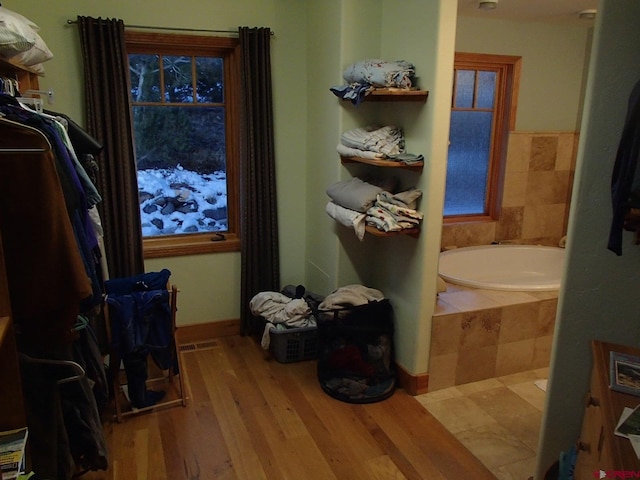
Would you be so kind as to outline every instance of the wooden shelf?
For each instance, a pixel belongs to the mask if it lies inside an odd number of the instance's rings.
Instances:
[[[11,321],[9,317],[0,317],[0,347],[2,346],[5,340],[5,339],[9,334],[11,326]]]
[[[416,238],[419,236],[420,232],[419,228],[408,229],[404,229],[399,231],[385,232],[378,229],[372,226],[367,225],[365,228],[365,231],[373,236],[386,237],[402,235],[407,235]]]
[[[426,102],[429,92],[425,90],[393,88],[375,88],[364,97],[361,101],[374,102]],[[423,161],[408,164],[403,162],[393,160],[369,158],[340,156],[342,164],[355,163],[359,163],[386,168],[398,168],[415,171],[422,171],[424,165]],[[378,237],[389,237],[401,235],[410,236],[416,238],[420,235],[420,228],[404,229],[399,231],[387,232],[382,231],[372,226],[367,225],[365,231],[369,234]]]
[[[362,102],[420,102],[425,103],[428,97],[429,92],[425,90],[392,88],[376,88],[362,98]],[[342,100],[351,102],[351,100],[349,99],[342,98]]]
[[[416,102],[426,102],[429,92],[424,90],[411,90],[395,88],[377,88],[367,95],[365,96],[363,101],[376,101],[381,102],[385,101],[390,102],[405,102],[409,101]]]
[[[4,71],[18,72],[22,72],[35,75],[39,75],[37,71],[27,66],[15,63],[9,59],[5,59],[0,57],[0,68]]]
[[[0,58],[0,75],[15,77],[18,80],[21,93],[25,92],[30,89],[37,90],[39,87],[38,74],[27,67],[16,65],[7,60]]]
[[[407,164],[403,162],[381,159],[373,159],[358,157],[341,157],[341,161],[343,164],[350,163],[362,163],[376,166],[380,167],[391,168],[400,168],[412,170],[422,170],[425,163],[421,161],[415,163]]]

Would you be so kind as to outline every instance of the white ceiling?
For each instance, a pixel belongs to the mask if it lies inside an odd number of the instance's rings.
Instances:
[[[571,24],[584,24],[593,25],[593,20],[579,20],[578,12],[588,9],[597,9],[598,0],[498,0],[497,7],[493,10],[479,10],[478,5],[478,0],[458,0],[458,15],[463,16],[472,16],[530,22],[537,22]]]

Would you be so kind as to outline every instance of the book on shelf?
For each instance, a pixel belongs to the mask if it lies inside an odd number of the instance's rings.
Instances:
[[[5,480],[16,479],[24,471],[25,461],[25,452],[28,434],[27,427],[18,429],[0,432],[0,479]]]
[[[613,390],[633,395],[640,396],[640,357],[612,351],[610,353],[610,388]]]

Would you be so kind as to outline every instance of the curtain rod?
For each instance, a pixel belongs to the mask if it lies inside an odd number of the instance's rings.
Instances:
[[[143,25],[126,25],[125,23],[125,28],[136,28],[143,29],[164,30],[177,31],[200,32],[215,33],[238,34],[238,31],[230,30],[223,30],[201,29],[170,27],[149,26]],[[67,19],[67,25],[78,24],[77,20]],[[275,32],[271,31],[270,33],[273,37],[274,33]]]

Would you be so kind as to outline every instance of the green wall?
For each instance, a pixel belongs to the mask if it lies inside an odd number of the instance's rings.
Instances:
[[[304,2],[293,0],[183,0],[179,4],[166,0],[142,0],[134,2],[127,0],[59,0],[52,2],[37,0],[9,0],[2,5],[24,15],[42,27],[40,33],[54,54],[54,58],[45,64],[46,74],[40,81],[41,88],[54,90],[55,102],[50,108],[68,114],[80,124],[84,124],[82,70],[77,28],[66,24],[67,20],[82,16],[121,18],[126,24],[228,30],[236,31],[239,26],[268,26],[275,32],[272,48],[275,142],[279,198],[278,207],[281,249],[281,274],[283,283],[300,283],[304,282],[306,195],[306,130],[307,108],[306,96],[307,62],[307,13]],[[180,303],[179,324],[193,324],[238,318],[240,310],[240,255],[234,253],[160,259],[146,262],[146,270],[151,271],[167,267],[173,272],[172,280],[180,287]]]
[[[630,92],[640,77],[640,39],[637,28],[640,21],[640,3],[635,0],[602,0],[598,8],[585,100],[583,119],[569,223],[564,283],[559,302],[546,403],[538,452],[537,478],[542,478],[547,468],[579,438],[582,420],[585,410],[585,395],[588,391],[592,364],[591,341],[596,340],[639,347],[640,343],[637,287],[640,282],[640,247],[634,244],[634,233],[624,232],[622,257],[606,249],[611,221],[610,186],[615,158],[627,111]],[[623,465],[610,465],[621,470]]]
[[[516,130],[525,131],[579,131],[579,114],[583,101],[583,78],[588,57],[591,31],[589,24],[568,26],[530,22],[526,23],[502,20],[494,20],[475,17],[459,17],[456,38],[456,51],[463,52],[522,56],[521,79],[517,115]]]
[[[449,111],[455,23],[456,2],[409,0],[337,0],[333,2],[309,2],[310,27],[308,108],[309,112],[308,134],[307,273],[310,287],[326,294],[340,286],[357,283],[380,289],[391,301],[395,309],[397,361],[412,374],[427,372],[431,317],[435,301],[435,284],[441,227]],[[398,175],[404,187],[418,187],[427,193],[419,205],[426,218],[422,234],[418,239],[406,237],[382,238],[366,235],[363,242],[358,241],[353,231],[338,225],[323,212],[328,199],[324,190],[331,184],[360,174],[379,175]],[[350,63],[367,58],[404,59],[415,64],[420,86],[431,92],[427,103],[364,103],[356,107],[347,102],[341,102],[329,92],[329,86],[343,84],[342,73]],[[342,131],[375,123],[402,125],[410,151],[426,155],[427,163],[422,173],[392,171],[365,166],[341,166],[335,148]],[[314,69],[320,63],[324,69]]]

